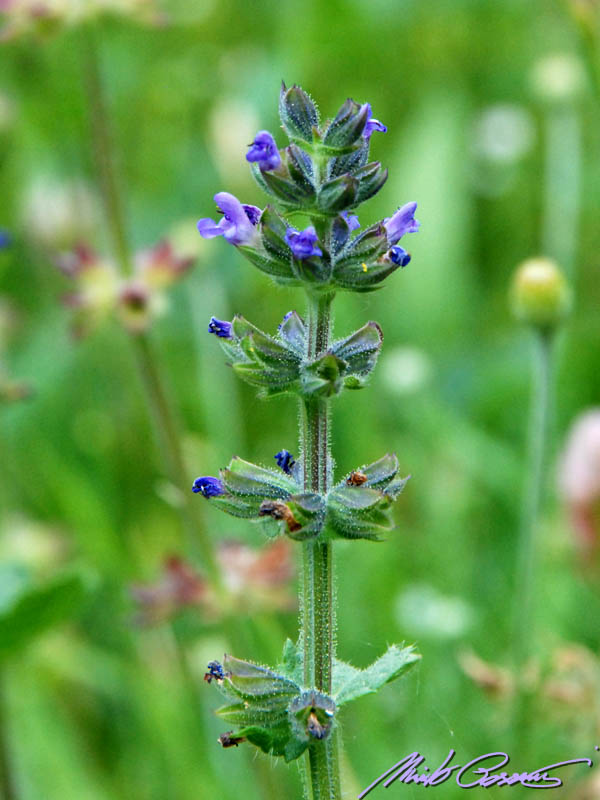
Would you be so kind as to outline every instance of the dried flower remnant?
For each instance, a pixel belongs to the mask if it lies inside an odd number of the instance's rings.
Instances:
[[[143,585],[139,584],[133,585],[130,590],[138,610],[135,619],[136,623],[140,625],[153,625],[168,619],[185,608],[200,606],[206,602],[208,589],[205,580],[180,558],[172,555],[165,560],[161,577],[156,583]]]
[[[229,731],[219,736],[218,741],[223,748],[238,747],[240,743],[246,741],[246,738],[242,736],[234,736],[233,731]]]
[[[459,665],[467,676],[488,695],[496,699],[502,699],[512,694],[514,681],[509,671],[505,668],[482,659],[469,649],[459,652],[458,659]]]
[[[174,556],[165,559],[160,576],[154,583],[132,585],[131,593],[137,609],[135,620],[138,625],[146,626],[155,625],[169,619],[188,608],[196,608],[204,619],[215,620],[227,613],[246,614],[261,609],[289,611],[295,607],[295,602],[289,591],[294,572],[291,543],[282,537],[257,549],[235,541],[224,541],[217,547],[217,558],[224,585],[227,591],[227,606],[223,605],[223,597],[215,592],[206,578],[181,558]]]
[[[554,650],[549,668],[546,672],[542,688],[543,694],[558,705],[565,716],[576,718],[583,716],[600,721],[600,705],[598,689],[600,682],[600,661],[595,653],[582,645],[574,643],[564,643]]]
[[[593,408],[579,415],[571,425],[559,464],[559,489],[566,506],[583,555],[587,556],[597,553],[600,542],[600,408]]]

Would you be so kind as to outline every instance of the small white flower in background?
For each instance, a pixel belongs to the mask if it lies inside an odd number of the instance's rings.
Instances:
[[[544,57],[536,62],[531,73],[531,86],[536,95],[542,100],[549,102],[567,102],[578,98],[584,92],[586,80],[584,69],[579,58],[569,53],[556,53]]]
[[[406,587],[396,599],[396,616],[399,626],[410,634],[418,637],[442,640],[459,638],[470,629],[474,621],[474,610],[462,597],[444,595],[431,585],[423,583],[416,583]]]
[[[432,364],[425,352],[412,347],[396,347],[381,357],[381,368],[382,380],[390,392],[401,395],[410,394],[420,390],[429,382],[433,371]]]
[[[478,157],[502,164],[508,164],[518,161],[530,151],[535,141],[535,131],[533,119],[530,113],[523,107],[511,104],[497,104],[484,109],[476,116],[473,124],[472,143],[473,150]]]
[[[60,181],[46,176],[37,178],[25,189],[21,204],[22,225],[27,234],[38,244],[51,250],[69,249],[83,241],[89,241],[97,229],[99,222],[99,201],[91,186],[79,179]]]
[[[232,152],[245,152],[249,143],[253,140],[259,124],[253,107],[245,100],[222,100],[215,106],[211,114],[209,123],[210,137],[210,145],[213,155],[213,162],[219,170],[224,181],[238,183],[247,183],[247,164],[243,158],[235,159],[230,157]]]

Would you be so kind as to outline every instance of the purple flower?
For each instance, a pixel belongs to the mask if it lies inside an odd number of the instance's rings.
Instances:
[[[10,234],[6,231],[0,228],[0,250],[7,248],[12,244],[12,238]]]
[[[368,118],[367,122],[363,131],[363,135],[366,140],[369,140],[371,136],[374,131],[387,132],[387,126],[378,120],[371,117],[371,107],[370,103],[367,103],[366,106],[368,110]]]
[[[386,228],[388,240],[390,245],[394,245],[407,233],[417,232],[421,223],[413,217],[417,207],[417,202],[409,202],[403,206],[390,218],[384,219],[384,227]]]
[[[212,316],[209,323],[208,332],[215,335],[220,338],[231,339],[233,338],[232,329],[232,323],[227,321],[222,321]]]
[[[207,476],[196,478],[193,484],[192,491],[195,493],[200,493],[206,498],[219,496],[225,493],[224,487],[221,481],[215,477]]]
[[[281,158],[275,141],[272,135],[268,131],[264,130],[258,133],[249,148],[246,156],[247,162],[257,162],[261,171],[265,171],[274,170],[278,168],[281,162]]]
[[[411,258],[410,254],[406,250],[400,246],[396,245],[390,249],[388,255],[392,262],[400,266],[400,267],[404,267],[410,262]]]
[[[357,215],[352,214],[348,211],[343,211],[341,215],[348,225],[350,231],[356,230],[361,227],[359,220]]]
[[[221,192],[213,196],[218,208],[225,216],[217,223],[210,218],[202,218],[197,224],[197,228],[202,238],[211,238],[221,235],[230,243],[236,245],[248,244],[254,239],[256,232],[255,227],[261,215],[261,210],[254,206],[241,204],[236,197],[226,192]]]
[[[292,454],[287,450],[283,449],[277,453],[274,457],[278,465],[282,470],[285,474],[291,474],[291,469],[296,463],[294,458]]]
[[[317,245],[318,239],[314,226],[310,226],[301,232],[291,226],[286,229],[285,240],[290,247],[294,256],[299,260],[303,260],[313,256],[322,256],[322,251]]]

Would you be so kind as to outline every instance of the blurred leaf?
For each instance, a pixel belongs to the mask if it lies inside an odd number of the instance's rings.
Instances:
[[[76,615],[80,609],[87,594],[87,589],[80,575],[68,574],[60,577],[40,588],[23,585],[21,591],[13,596],[13,602],[3,608],[0,614],[0,658],[9,656],[25,646],[44,631]]]

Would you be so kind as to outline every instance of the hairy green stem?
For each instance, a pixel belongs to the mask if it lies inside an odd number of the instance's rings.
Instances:
[[[550,402],[552,337],[548,332],[535,331],[533,362],[533,380],[528,437],[527,462],[527,479],[523,503],[517,554],[515,592],[513,614],[513,660],[517,681],[513,719],[515,731],[521,741],[527,741],[526,728],[530,716],[527,712],[528,692],[524,685],[522,672],[531,654],[535,633],[536,568],[538,555],[537,539],[540,510],[544,484]]]
[[[332,686],[332,668],[335,651],[335,611],[333,599],[333,555],[331,542],[309,541],[303,545],[303,567],[301,633],[304,656],[304,684],[330,695]],[[303,421],[300,441],[304,471],[304,489],[325,494],[331,486],[330,426],[329,407],[327,398],[318,398],[303,402]],[[336,800],[341,797],[337,743],[335,734],[324,741],[312,743],[308,750],[306,770],[309,785],[307,789],[311,800]],[[330,339],[332,294],[315,297],[309,296],[308,323],[308,358],[313,359],[328,348]]]

